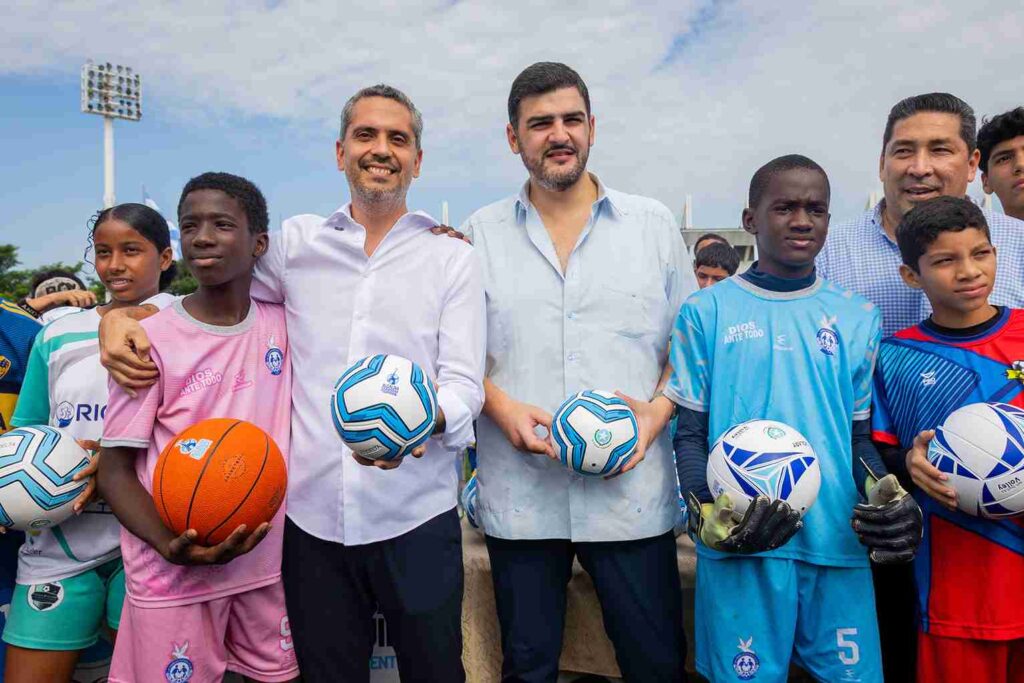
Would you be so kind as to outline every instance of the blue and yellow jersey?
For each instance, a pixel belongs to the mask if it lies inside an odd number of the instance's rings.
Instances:
[[[11,302],[0,298],[0,435],[11,428],[10,422],[24,378],[32,345],[40,329],[40,325],[33,317]]]

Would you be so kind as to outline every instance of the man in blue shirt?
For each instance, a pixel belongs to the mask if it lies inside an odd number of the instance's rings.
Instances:
[[[674,530],[679,514],[677,485],[669,436],[664,430],[674,407],[658,390],[663,380],[672,320],[685,297],[697,288],[691,262],[672,214],[657,201],[608,189],[585,168],[595,129],[586,85],[575,71],[562,64],[540,63],[528,67],[514,80],[509,99],[508,141],[513,152],[520,155],[531,177],[517,195],[479,210],[463,225],[483,265],[488,321],[486,400],[478,425],[478,518],[487,538],[503,644],[503,681],[554,683],[557,677],[565,615],[566,589],[576,556],[594,580],[607,630],[626,681],[672,683],[685,680],[685,642]],[[551,441],[537,433],[551,428],[551,414],[568,395],[586,389],[621,390],[637,413],[641,446],[622,474],[609,479],[583,477],[555,462]]]
[[[680,483],[687,496],[689,527],[698,544],[696,612],[697,669],[711,680],[786,681],[791,657],[819,680],[879,683],[882,676],[868,549],[875,561],[909,561],[920,537],[920,510],[890,474],[883,478],[885,467],[871,443],[869,419],[874,362],[880,338],[879,313],[871,303],[817,276],[813,262],[828,233],[829,183],[823,169],[808,158],[793,154],[769,162],[752,176],[748,209],[743,212],[743,228],[756,236],[759,258],[751,269],[690,297],[681,309],[673,333],[671,362],[674,372],[665,393],[681,407],[675,445]],[[773,419],[791,426],[803,434],[817,455],[822,483],[817,499],[802,519],[784,502],[757,496],[738,520],[728,492],[713,500],[706,474],[709,448],[726,430],[753,419]],[[869,504],[859,503],[866,492]]]
[[[881,310],[883,336],[917,324],[929,316],[932,310],[923,290],[909,288],[899,276],[901,257],[895,239],[896,226],[907,212],[922,201],[941,195],[964,197],[978,170],[980,155],[977,145],[975,112],[966,102],[948,93],[931,93],[909,97],[892,106],[883,133],[878,172],[884,188],[884,199],[870,211],[848,222],[832,226],[827,244],[816,259],[819,275],[868,299]],[[875,567],[875,580],[885,673],[888,680],[912,680],[915,674],[916,632],[913,577],[909,566]],[[1000,213],[986,212],[992,242],[996,247],[1000,266],[991,298],[991,303],[1015,308],[1024,307],[1024,222]]]
[[[895,230],[903,216],[918,203],[940,195],[964,197],[978,170],[980,155],[976,142],[976,119],[973,109],[965,102],[948,93],[931,93],[907,98],[894,105],[890,112],[883,135],[879,171],[885,195],[879,204],[856,219],[832,226],[828,242],[817,258],[817,267],[821,276],[868,299],[881,309],[884,337],[921,322],[932,312],[924,292],[907,287],[899,277],[900,255],[895,240]],[[988,212],[986,216],[1001,266],[992,296],[992,304],[1013,307],[1024,307],[1024,222],[1003,214]]]

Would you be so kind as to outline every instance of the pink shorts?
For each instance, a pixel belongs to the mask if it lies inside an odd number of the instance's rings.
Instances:
[[[155,681],[174,683],[220,683],[226,671],[233,671],[255,680],[270,683],[288,681],[298,676],[299,670],[292,644],[282,585],[280,581],[271,585],[222,598],[187,605],[167,607],[138,607],[129,598],[125,601],[108,680],[112,683],[137,683]]]

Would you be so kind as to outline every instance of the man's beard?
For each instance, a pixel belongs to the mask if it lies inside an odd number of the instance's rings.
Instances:
[[[399,177],[399,184],[394,187],[378,187],[362,178],[363,170],[362,165],[357,165],[354,176],[350,176],[350,190],[354,200],[358,198],[362,204],[381,209],[385,209],[403,204],[405,200],[412,179]],[[393,173],[401,173],[397,168]]]
[[[552,172],[546,169],[544,163],[547,154],[557,149],[571,149],[567,146],[559,146],[545,151],[544,155],[539,158],[530,158],[523,152],[521,157],[532,178],[544,189],[553,192],[562,192],[575,184],[585,172],[589,154],[589,148],[575,150],[576,164],[568,169],[560,169],[556,172]]]

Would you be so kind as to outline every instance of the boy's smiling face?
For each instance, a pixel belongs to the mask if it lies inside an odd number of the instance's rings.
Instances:
[[[183,201],[179,216],[182,254],[194,276],[204,286],[219,286],[251,273],[256,260],[266,251],[268,240],[267,233],[254,234],[250,229],[246,212],[238,200],[222,191],[210,189],[201,189],[190,192]]]
[[[984,232],[976,228],[968,228],[958,231],[948,230],[940,233],[918,260],[917,271],[905,265],[901,265],[900,274],[909,286],[925,291],[937,316],[944,319],[963,319],[988,306],[988,299],[994,285],[996,273],[996,250]]]

